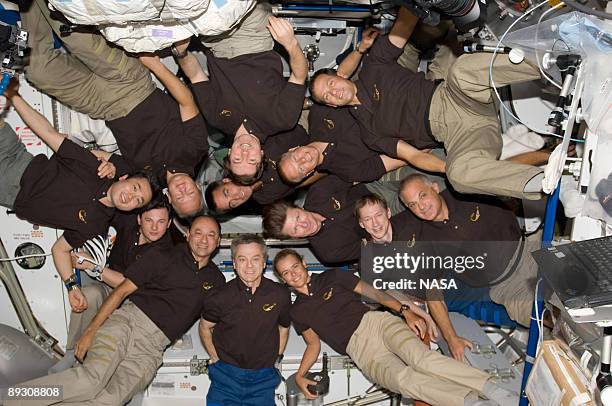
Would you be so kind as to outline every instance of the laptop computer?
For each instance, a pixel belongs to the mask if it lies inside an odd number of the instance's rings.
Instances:
[[[594,322],[612,320],[612,236],[580,241],[562,245],[553,246],[533,252],[532,255],[538,264],[541,275],[558,296],[572,318],[577,322]]]

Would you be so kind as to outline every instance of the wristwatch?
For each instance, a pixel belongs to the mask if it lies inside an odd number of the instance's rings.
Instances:
[[[362,55],[365,55],[367,52],[367,50],[363,51],[361,51],[359,47],[360,47],[361,43],[360,44],[359,43],[355,49],[355,51]]]
[[[401,306],[399,310],[399,314],[402,315],[405,310],[410,310],[410,306],[407,304],[401,304]]]
[[[80,288],[80,285],[78,284],[76,274],[73,273],[68,279],[64,281],[65,286],[68,291],[69,292],[78,288]]]
[[[171,51],[172,55],[178,59],[182,59],[186,57],[187,56],[189,52],[187,49],[182,53],[179,52],[179,51],[173,43],[171,46]]]

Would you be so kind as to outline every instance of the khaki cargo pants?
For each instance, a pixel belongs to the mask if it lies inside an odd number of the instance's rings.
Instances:
[[[429,349],[408,327],[403,319],[386,313],[370,311],[364,316],[359,326],[352,336],[347,347],[347,353],[366,376],[379,385],[391,391],[416,400],[422,400],[434,406],[463,406],[465,397],[471,393],[481,391],[489,377],[486,373]]]
[[[246,15],[239,25],[227,33],[212,37],[202,37],[202,43],[211,49],[216,58],[233,58],[241,55],[257,53],[272,50],[274,46],[273,38],[267,28],[268,20],[272,13],[271,6],[267,1],[261,0],[256,3],[254,8]]]
[[[169,341],[165,335],[137,306],[127,301],[123,306],[115,311],[97,332],[83,364],[59,373],[21,383],[25,386],[60,385],[63,389],[63,401],[51,400],[25,401],[6,401],[5,406],[26,405],[74,404],[83,405],[124,405],[137,393],[145,389],[162,363],[163,352]]]
[[[541,198],[541,193],[524,193],[524,188],[530,179],[542,172],[541,168],[507,161],[499,161],[502,145],[501,132],[489,79],[489,65],[492,54],[482,53],[461,55],[448,70],[445,80],[435,91],[430,104],[429,121],[432,132],[437,141],[444,143],[447,154],[446,169],[447,178],[458,192],[464,193],[509,196],[518,198],[537,199]],[[518,64],[512,64],[507,55],[498,55],[492,68],[496,87],[538,79],[540,75],[538,70],[525,62]]]
[[[33,155],[27,151],[26,147],[19,139],[13,128],[2,119],[0,119],[0,174],[0,205],[8,208],[13,209],[16,197],[19,193],[21,180],[23,174],[33,159]]]
[[[530,253],[541,248],[541,243],[542,231],[540,230],[526,238],[525,244],[519,255],[518,265],[512,275],[498,284],[491,287],[489,293],[491,300],[505,307],[511,319],[514,320],[524,326],[529,327],[534,302],[535,288],[537,282],[538,270],[538,266]]]
[[[79,313],[72,311],[70,315],[66,348],[68,350],[73,350],[76,343],[95,316],[106,298],[108,297],[112,290],[112,288],[104,283],[96,281],[94,281],[90,284],[81,287],[83,295],[87,298],[87,309],[84,311]]]
[[[28,44],[31,48],[30,61],[26,69],[26,78],[35,87],[76,111],[86,114],[95,119],[113,120],[125,116],[150,95],[155,88],[149,70],[144,67],[137,58],[128,55],[125,51],[108,43],[101,34],[75,32],[66,37],[62,38],[62,42],[68,52],[53,48],[52,30],[59,36],[60,22],[52,18],[45,0],[33,0],[28,9],[21,12],[22,26],[29,34]]]

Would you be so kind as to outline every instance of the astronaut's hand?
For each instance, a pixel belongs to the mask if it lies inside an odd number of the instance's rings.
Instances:
[[[112,179],[115,177],[116,173],[116,168],[114,164],[103,158],[99,157],[98,160],[99,162],[100,160],[100,164],[97,169],[99,178],[103,179],[105,178]]]
[[[271,34],[274,40],[281,44],[284,48],[288,50],[297,43],[297,40],[294,33],[293,28],[287,20],[271,16],[268,23],[267,27]]]
[[[80,288],[75,288],[77,289],[70,290],[68,294],[69,301],[72,309],[75,313],[80,313],[87,309],[88,303],[87,305],[87,300],[85,296],[82,292]]]

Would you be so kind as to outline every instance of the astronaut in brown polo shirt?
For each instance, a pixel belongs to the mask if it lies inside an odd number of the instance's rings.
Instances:
[[[415,241],[417,233],[420,227],[420,221],[409,211],[405,210],[397,214],[392,216],[387,203],[382,197],[376,194],[370,194],[362,197],[357,201],[354,207],[354,214],[360,226],[367,232],[370,239],[375,242],[408,241]]]
[[[266,234],[274,238],[289,239],[307,238],[314,253],[321,262],[329,264],[334,264],[354,262],[359,259],[362,238],[366,235],[353,215],[353,208],[355,203],[360,197],[370,193],[364,184],[353,185],[340,179],[334,175],[328,175],[310,187],[303,209],[292,203],[285,201],[280,201],[264,207],[263,214],[263,227]]]
[[[84,252],[75,252],[71,254],[73,267],[84,271],[99,281],[83,286],[81,290],[87,301],[87,309],[81,313],[71,312],[66,349],[73,350],[76,342],[96,314],[102,303],[114,287],[118,286],[125,279],[123,272],[133,263],[139,260],[149,251],[155,249],[170,249],[173,245],[172,239],[167,231],[171,223],[171,209],[161,195],[159,200],[154,204],[150,203],[142,213],[136,214],[116,213],[111,222],[111,226],[116,229],[117,234],[108,258],[108,264],[97,264],[90,255]]]
[[[232,240],[231,249],[236,278],[214,292],[206,299],[200,323],[200,334],[204,345],[210,357],[210,362],[208,372],[211,383],[205,403],[210,406],[220,406],[232,404],[260,406],[274,406],[274,392],[281,379],[275,364],[279,356],[283,354],[288,338],[290,321],[289,308],[291,303],[289,289],[263,276],[267,258],[267,250],[264,240],[257,235],[245,234]]]
[[[110,45],[100,33],[74,32],[67,37],[60,33],[63,22],[53,17],[45,0],[32,0],[21,12],[23,27],[29,34],[30,60],[25,69],[28,80],[41,91],[55,98],[76,111],[86,114],[95,119],[104,119],[116,138],[122,157],[112,154],[110,158],[120,175],[144,168],[153,171],[168,190],[168,196],[177,214],[183,217],[191,216],[201,208],[201,195],[193,178],[195,166],[207,155],[208,149],[207,131],[205,123],[199,112],[193,96],[189,89],[153,55],[141,55],[141,61],[118,48]],[[151,77],[151,72],[155,74],[168,91],[169,95],[157,88]],[[68,52],[54,47],[53,32],[57,35]]]
[[[240,54],[229,57],[216,57],[211,50],[206,52],[209,75],[205,74],[200,65],[193,55],[189,54],[179,60],[179,64],[193,85],[192,89],[205,118],[214,127],[222,131],[233,142],[225,162],[226,168],[235,182],[247,185],[252,184],[262,176],[264,153],[263,146],[268,137],[290,130],[296,126],[303,106],[306,89],[304,84],[307,77],[307,62],[288,21],[270,16],[266,18],[267,28],[275,40],[282,45],[289,55],[291,74],[288,80],[284,80],[281,56],[271,49],[261,52],[251,53],[247,50]]]
[[[307,346],[297,373],[296,383],[308,398],[316,398],[307,390],[307,384],[315,384],[303,377],[317,360],[320,348],[320,340],[324,341],[340,354],[348,354],[365,375],[378,385],[407,397],[442,406],[489,405],[517,406],[519,399],[518,395],[507,392],[490,381],[488,374],[430,349],[421,341],[427,328],[425,321],[414,312],[416,307],[401,303],[387,294],[374,288],[347,271],[333,270],[309,275],[304,261],[295,251],[288,249],[278,253],[274,261],[275,271],[295,291],[297,298],[291,307],[291,317],[295,330],[304,337]],[[362,295],[400,314],[402,319],[387,312],[372,311],[361,301]],[[478,393],[492,400],[478,401]]]
[[[0,186],[0,204],[13,209],[18,216],[30,222],[64,230],[63,234],[53,245],[52,252],[56,269],[69,291],[68,297],[73,311],[80,312],[87,308],[87,302],[80,289],[71,265],[70,250],[81,247],[87,240],[101,235],[105,237],[110,222],[117,209],[127,212],[144,207],[158,192],[159,186],[155,177],[148,173],[135,174],[131,177],[123,176],[117,181],[113,181],[114,171],[107,175],[108,163],[102,160],[102,164],[91,152],[77,145],[58,132],[44,117],[24,101],[14,84],[6,91],[6,96],[24,121],[55,153],[49,160],[45,155],[31,156],[10,126],[3,123],[0,136],[0,170],[2,174]]]
[[[214,182],[207,186],[204,195],[208,210],[213,213],[225,213],[236,208],[247,201],[252,197],[258,204],[266,205],[289,195],[299,186],[287,184],[281,179],[277,169],[280,158],[288,149],[308,143],[308,135],[305,129],[298,123],[292,130],[281,133],[267,139],[264,145],[264,169],[260,181],[248,186],[242,185],[227,177]]]
[[[355,206],[355,215],[360,225],[368,234],[369,239],[375,243],[388,243],[394,241],[406,241],[410,245],[414,245],[417,239],[417,235],[420,231],[421,221],[408,210],[392,216],[385,200],[377,195],[373,194],[365,196],[358,200]],[[460,361],[464,361],[464,348],[473,346],[471,342],[457,335],[448,316],[448,309],[443,301],[436,294],[436,300],[427,300],[428,307],[449,347],[454,358]],[[435,334],[429,334],[433,341],[437,341],[437,330]]]
[[[202,311],[206,297],[225,283],[225,278],[211,259],[220,242],[220,224],[212,217],[200,216],[193,221],[187,236],[187,243],[178,245],[168,250],[157,249],[149,251],[144,257],[127,268],[125,272],[125,280],[113,290],[77,343],[75,354],[82,364],[59,373],[49,375],[26,382],[26,386],[58,385],[63,388],[63,402],[79,404],[125,405],[137,393],[145,389],[162,363],[164,348],[181,337],[197,320]],[[27,400],[4,403],[12,406],[31,403]],[[48,399],[38,404],[49,404]]]
[[[349,182],[369,182],[377,180],[386,173],[405,165],[410,164],[417,168],[432,172],[444,172],[445,163],[434,155],[411,147],[409,152],[401,159],[396,159],[372,150],[362,141],[360,126],[347,109],[339,109],[317,104],[311,107],[309,117],[309,130],[310,138],[308,143],[304,143],[290,149],[283,155],[279,163],[279,174],[289,184],[299,183],[316,171],[334,174]]]
[[[444,82],[428,81],[422,73],[414,73],[396,63],[418,20],[404,7],[400,7],[399,13],[389,34],[379,37],[364,60],[358,79],[354,82],[340,76],[324,72],[314,75],[310,83],[311,94],[316,101],[335,107],[345,106],[360,123],[364,140],[372,149],[403,160],[409,145],[416,148],[431,148],[442,142],[447,153],[446,170],[448,178],[455,189],[463,193],[477,193],[535,199],[541,198],[543,172],[539,167],[498,160],[502,145],[500,127],[490,86],[489,73],[490,55],[483,53],[462,55],[448,70]],[[512,64],[507,55],[498,55],[493,64],[493,72],[497,72],[496,86],[500,86],[539,79],[539,70],[524,61],[518,64]]]
[[[488,286],[491,299],[505,307],[512,319],[528,327],[531,315],[537,274],[537,265],[530,254],[531,250],[539,249],[541,233],[537,233],[524,237],[513,212],[506,208],[499,202],[484,196],[454,194],[449,190],[440,192],[437,183],[431,181],[423,175],[413,174],[403,180],[400,190],[400,199],[413,214],[422,221],[416,235],[423,241],[478,241],[478,252],[487,251],[494,254],[495,262],[499,264],[474,278],[467,273],[460,275],[460,279],[466,279],[468,285]],[[436,317],[436,308],[432,308],[432,313]]]

